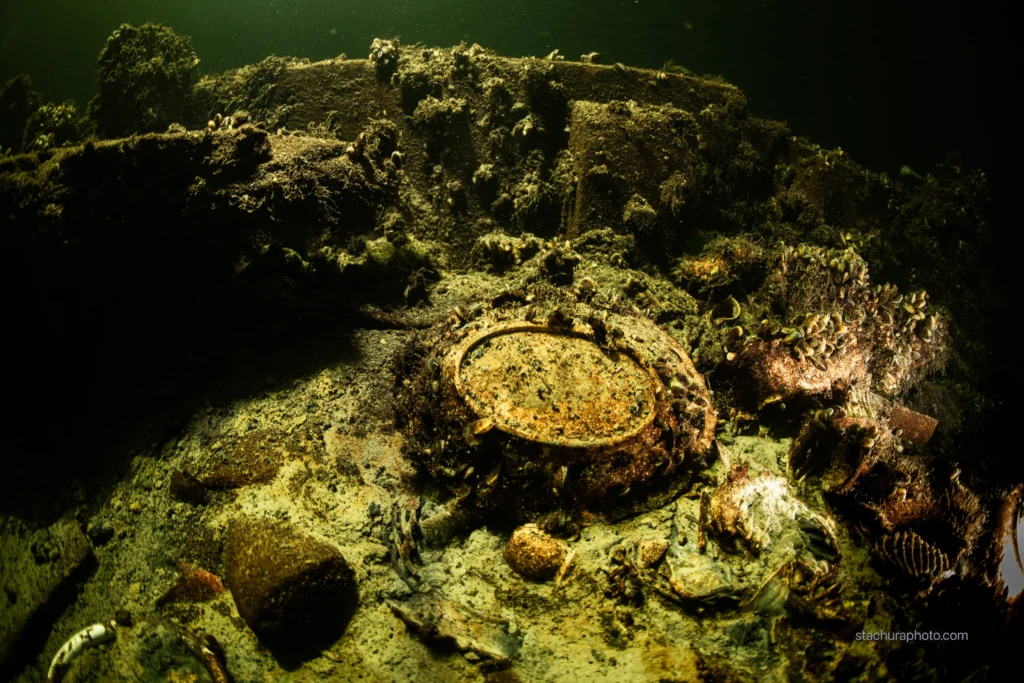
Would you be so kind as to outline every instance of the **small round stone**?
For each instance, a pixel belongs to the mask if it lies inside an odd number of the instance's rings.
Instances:
[[[529,579],[537,581],[546,581],[554,577],[565,560],[569,550],[567,544],[551,536],[532,523],[516,528],[504,549],[504,557],[509,566],[517,573]]]

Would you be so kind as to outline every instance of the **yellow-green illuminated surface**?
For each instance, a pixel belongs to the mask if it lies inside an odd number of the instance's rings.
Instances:
[[[498,429],[538,442],[569,446],[593,446],[613,443],[634,435],[652,421],[655,397],[652,376],[626,353],[608,353],[586,338],[537,329],[511,329],[479,339],[468,346],[458,369],[459,389],[468,403],[480,416],[492,419]]]

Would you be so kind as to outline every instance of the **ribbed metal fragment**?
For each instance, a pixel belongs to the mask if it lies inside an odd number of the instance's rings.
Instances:
[[[877,548],[878,555],[888,563],[900,569],[908,575],[917,578],[936,578],[952,569],[952,562],[947,554],[912,531],[901,531],[883,537]]]

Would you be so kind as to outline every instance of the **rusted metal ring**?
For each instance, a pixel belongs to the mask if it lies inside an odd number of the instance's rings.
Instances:
[[[523,439],[547,445],[575,448],[592,448],[613,445],[633,438],[651,425],[656,416],[657,386],[661,381],[650,365],[629,348],[619,350],[647,380],[643,395],[644,413],[639,418],[626,415],[624,422],[632,422],[632,426],[613,435],[586,439],[553,436],[546,436],[542,430],[529,430],[511,423],[511,419],[503,419],[465,386],[463,379],[463,364],[468,355],[483,342],[499,337],[522,333],[576,339],[587,343],[607,359],[607,354],[595,343],[593,337],[576,329],[564,329],[516,321],[487,328],[466,338],[451,351],[445,360],[445,364],[449,366],[448,373],[460,398],[470,410],[479,417],[492,419],[496,429]]]

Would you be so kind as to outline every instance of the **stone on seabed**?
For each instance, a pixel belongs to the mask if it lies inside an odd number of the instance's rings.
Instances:
[[[226,546],[227,584],[233,595],[240,615],[266,645],[289,647],[295,640],[308,638],[311,633],[324,633],[324,641],[340,637],[357,602],[354,575],[348,563],[339,551],[326,543],[298,533],[285,525],[268,520],[237,520],[229,528]]]

